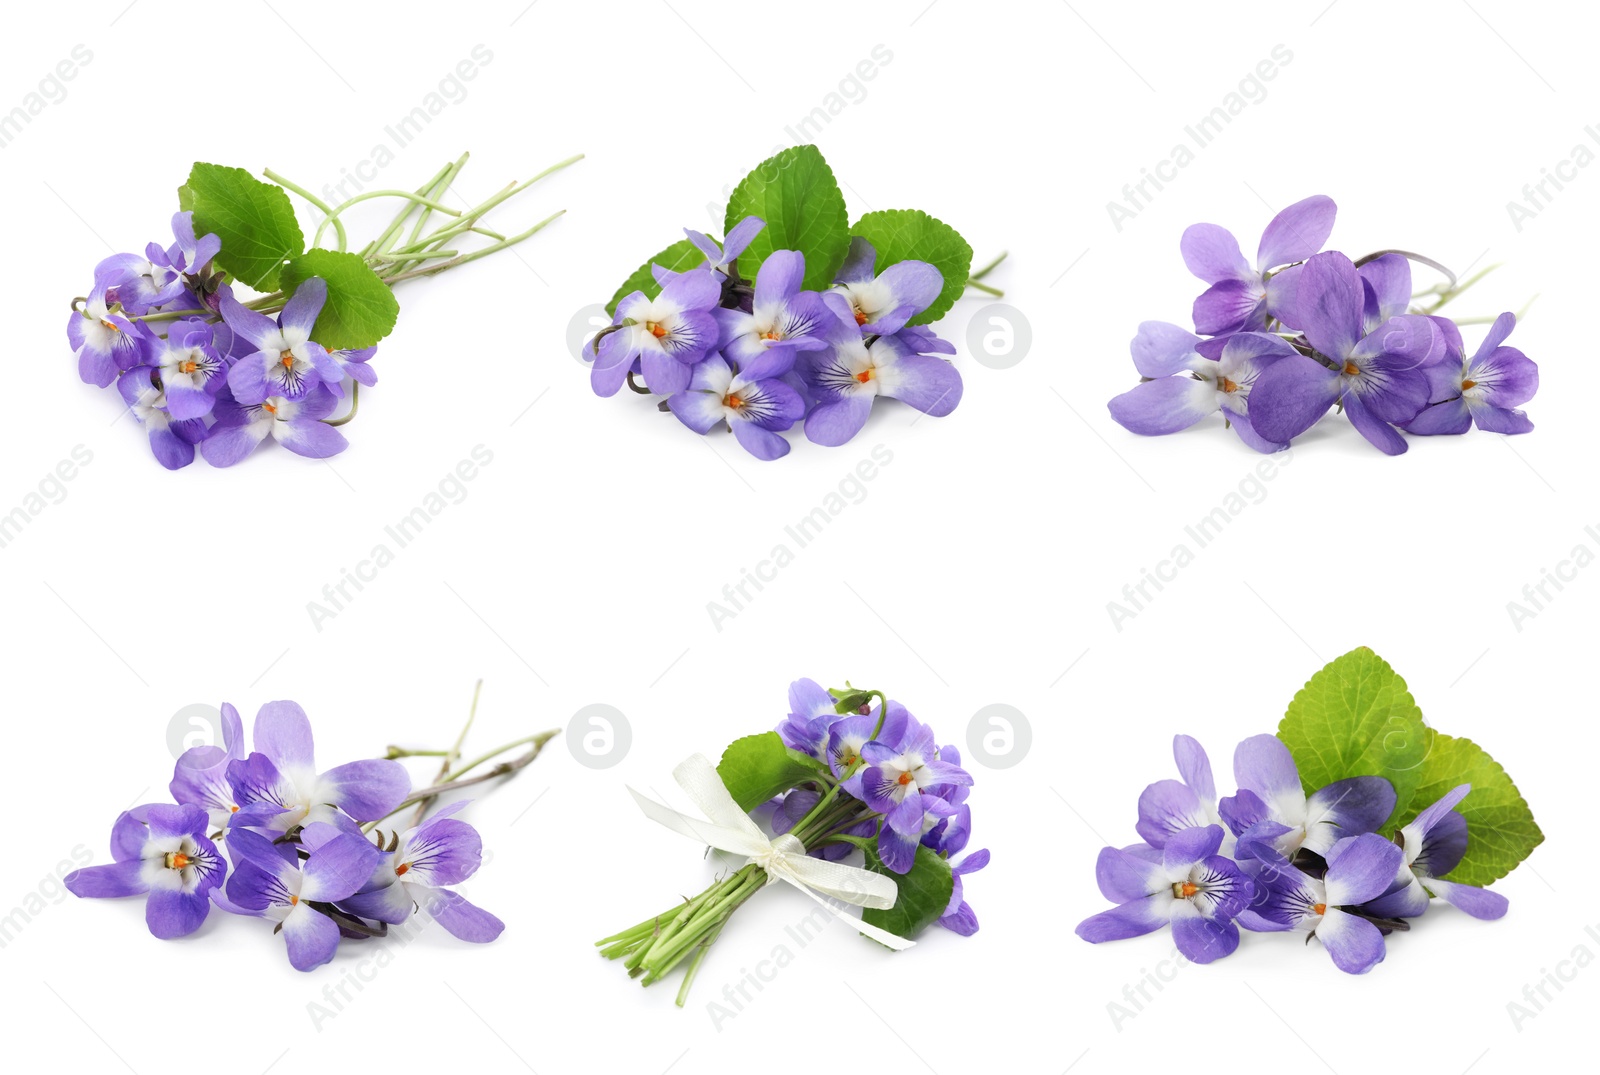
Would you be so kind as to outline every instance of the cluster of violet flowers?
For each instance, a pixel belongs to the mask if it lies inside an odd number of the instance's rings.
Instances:
[[[451,889],[474,875],[483,857],[479,832],[455,815],[467,802],[459,799],[425,817],[425,810],[441,792],[473,781],[437,785],[414,793],[406,768],[391,758],[358,760],[320,771],[315,763],[312,730],[304,710],[292,701],[275,701],[261,707],[251,732],[255,750],[247,750],[241,718],[232,704],[221,707],[223,745],[192,746],[178,759],[169,789],[173,802],[144,804],[122,812],[111,827],[112,863],[78,869],[63,881],[79,897],[144,897],[146,925],[155,938],[170,939],[191,935],[205,923],[212,909],[269,920],[283,938],[291,965],[304,972],[331,961],[341,938],[375,937],[421,910],[459,940],[482,943],[494,940],[505,928],[500,920]],[[420,808],[412,826],[383,834],[377,823],[414,804]]]
[[[1174,738],[1174,753],[1181,780],[1164,779],[1147,786],[1138,802],[1137,845],[1101,850],[1095,873],[1103,895],[1118,905],[1078,924],[1077,935],[1093,943],[1142,936],[1170,925],[1177,949],[1190,961],[1207,964],[1237,950],[1241,929],[1315,936],[1340,970],[1364,974],[1386,957],[1385,937],[1427,912],[1436,899],[1479,919],[1498,919],[1508,911],[1508,901],[1497,893],[1444,879],[1462,861],[1468,843],[1467,820],[1453,808],[1471,791],[1471,784],[1458,785],[1397,830],[1393,841],[1378,834],[1397,804],[1394,786],[1382,776],[1358,776],[1337,781],[1306,796],[1291,752],[1277,736],[1263,733],[1240,742],[1233,759],[1238,792],[1219,799],[1208,757],[1198,742],[1183,734]]]
[[[1529,432],[1533,424],[1520,409],[1538,388],[1538,366],[1518,349],[1504,345],[1517,320],[1512,312],[1501,313],[1469,355],[1459,327],[1478,319],[1453,320],[1435,312],[1482,276],[1461,283],[1432,260],[1403,251],[1379,251],[1354,261],[1338,251],[1324,251],[1337,212],[1333,200],[1319,194],[1286,207],[1268,223],[1252,267],[1232,233],[1214,224],[1194,224],[1182,235],[1181,250],[1187,269],[1210,286],[1193,302],[1193,332],[1167,322],[1143,322],[1130,348],[1142,383],[1109,401],[1112,418],[1135,434],[1156,435],[1179,432],[1218,412],[1248,446],[1264,453],[1283,449],[1335,407],[1342,411],[1365,439],[1389,456],[1404,453],[1408,444],[1400,431],[1417,435],[1462,434],[1473,427],[1505,435]],[[1411,261],[1445,271],[1449,283],[1413,293]]]
[[[697,434],[730,427],[741,446],[760,460],[784,457],[791,447],[782,433],[800,423],[808,440],[827,447],[845,444],[863,428],[878,397],[893,398],[935,418],[950,414],[962,398],[961,374],[942,355],[955,355],[955,347],[925,327],[907,325],[939,297],[945,280],[937,267],[919,260],[898,261],[875,276],[876,250],[866,239],[856,236],[831,288],[822,292],[802,290],[806,257],[798,250],[777,250],[763,261],[753,283],[740,278],[737,260],[766,223],[751,215],[730,229],[723,245],[691,228],[684,232],[705,257],[703,265],[681,273],[652,265],[659,293],[654,299],[637,290],[618,301],[612,324],[584,346],[594,392],[603,397],[614,396],[625,383],[639,393],[667,397],[660,405]]]
[[[69,317],[68,334],[83,382],[105,388],[114,384],[125,405],[143,426],[155,458],[169,470],[192,464],[197,450],[212,466],[227,467],[239,462],[269,437],[293,453],[322,459],[343,451],[349,443],[330,418],[350,384],[376,385],[376,375],[369,363],[377,349],[327,350],[311,338],[328,293],[324,280],[314,277],[302,282],[275,320],[236,300],[226,274],[212,266],[222,244],[214,233],[196,238],[192,212],[179,212],[171,219],[175,242],[165,249],[153,241],[143,254],[114,254],[95,266],[93,287]]]
[[[974,911],[965,899],[962,878],[987,866],[991,855],[984,848],[958,859],[970,841],[972,821],[968,800],[973,782],[954,745],[938,745],[932,727],[921,723],[900,702],[882,701],[842,716],[836,711],[839,697],[808,678],[790,684],[790,712],[776,729],[786,746],[826,763],[832,779],[790,789],[774,801],[770,822],[774,835],[795,831],[812,856],[841,860],[853,849],[849,842],[831,842],[835,834],[874,839],[877,856],[895,874],[905,874],[912,868],[919,845],[950,861],[955,883],[952,896],[937,924],[966,937],[980,928]],[[835,787],[842,793],[838,808],[818,814],[818,807]]]
[[[978,918],[965,897],[964,879],[990,864],[988,849],[967,852],[973,826],[969,798],[973,782],[954,745],[939,745],[934,730],[881,692],[854,689],[829,690],[810,679],[799,679],[789,686],[789,712],[769,737],[779,765],[785,750],[811,760],[805,777],[750,812],[764,819],[774,836],[793,835],[811,857],[838,862],[858,851],[897,878],[926,868],[948,873],[953,884],[948,902],[925,920],[888,927],[906,937],[933,923],[964,937],[979,931]],[[605,958],[623,960],[631,975],[650,986],[687,960],[690,967],[676,1002],[682,1007],[698,966],[731,914],[766,884],[758,867],[748,864],[719,878],[699,896],[596,943]]]

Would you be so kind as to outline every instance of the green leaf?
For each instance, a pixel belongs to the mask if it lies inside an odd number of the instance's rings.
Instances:
[[[911,870],[904,874],[895,874],[885,866],[873,847],[862,844],[866,868],[890,878],[897,884],[898,894],[894,907],[884,910],[863,908],[862,920],[904,938],[912,938],[939,918],[947,908],[953,892],[954,877],[948,861],[927,847],[919,846]]]
[[[329,350],[356,350],[374,345],[393,329],[400,308],[393,292],[357,254],[316,248],[290,260],[282,270],[280,285],[287,294],[311,277],[320,277],[327,282],[327,300],[317,319],[313,335],[316,341]]]
[[[217,234],[223,243],[216,262],[246,286],[267,292],[279,288],[279,270],[285,260],[303,253],[305,243],[287,194],[281,187],[255,179],[246,170],[204,163],[195,163],[186,185],[191,197],[196,235]],[[184,196],[180,187],[180,206]]]
[[[1431,734],[1403,679],[1372,650],[1363,647],[1339,657],[1313,676],[1290,704],[1277,732],[1292,754],[1307,794],[1335,781],[1358,775],[1377,775],[1391,780],[1398,798],[1390,822],[1404,814],[1419,784]]]
[[[949,225],[919,210],[886,210],[867,213],[851,228],[851,234],[866,239],[876,249],[875,274],[880,274],[892,264],[909,260],[920,260],[934,265],[943,274],[944,284],[941,293],[929,308],[910,320],[909,325],[934,323],[949,310],[964,291],[971,268],[973,253],[969,244]]]
[[[805,289],[822,290],[831,285],[849,247],[848,219],[844,199],[834,175],[814,145],[787,148],[758,166],[733,190],[727,207],[725,230],[729,230],[748,215],[756,215],[767,224],[738,258],[739,273],[747,280],[753,280],[760,266],[770,254],[779,249],[797,250],[804,255],[806,268],[803,285]]]
[[[193,210],[194,206],[194,194],[192,188],[186,183],[178,187],[178,202],[180,212],[189,212]]]
[[[776,731],[769,731],[735,740],[725,751],[717,767],[717,772],[730,793],[742,810],[748,811],[779,794],[815,778],[817,771],[812,760],[787,748]]]
[[[1483,887],[1507,875],[1543,841],[1543,836],[1525,800],[1502,767],[1487,753],[1470,740],[1437,733],[1433,739],[1413,802],[1422,809],[1462,783],[1471,783],[1472,791],[1454,808],[1465,817],[1468,827],[1468,846],[1462,862],[1448,873],[1447,880]],[[1407,817],[1414,817],[1421,809],[1408,811]]]
[[[656,282],[652,270],[654,264],[675,272],[681,272],[698,267],[705,262],[705,255],[686,238],[674,243],[645,262],[629,276],[617,290],[606,306],[607,312],[614,315],[616,307],[623,298],[635,291],[643,291],[647,297],[653,299],[659,295],[662,289]]]

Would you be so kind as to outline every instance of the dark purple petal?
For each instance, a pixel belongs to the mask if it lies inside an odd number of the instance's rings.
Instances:
[[[1358,273],[1366,286],[1364,290],[1364,321],[1367,326],[1374,327],[1393,317],[1405,314],[1409,306],[1412,294],[1412,278],[1409,259],[1399,253],[1388,253],[1359,267]]]
[[[1488,890],[1466,885],[1443,881],[1435,878],[1424,878],[1421,883],[1435,897],[1478,919],[1493,920],[1504,916],[1509,906],[1507,899],[1499,894]]]
[[[1124,904],[1086,919],[1076,927],[1075,934],[1092,944],[1135,937],[1147,934],[1168,925],[1171,920],[1174,899],[1169,889]]]
[[[1202,223],[1193,225],[1186,229],[1180,241],[1180,251],[1186,266],[1193,275],[1210,284],[1216,284],[1226,280],[1259,282],[1258,276],[1246,261],[1234,236],[1227,230],[1217,225]]]
[[[1247,281],[1225,280],[1213,285],[1195,299],[1192,309],[1192,316],[1196,332],[1206,335],[1221,335],[1248,329],[1263,327],[1265,293],[1260,281],[1252,279]]]
[[[1367,440],[1386,454],[1392,456],[1402,454],[1408,449],[1405,440],[1393,427],[1370,411],[1359,394],[1351,391],[1344,396],[1345,412],[1352,424]]]
[[[873,396],[866,394],[854,394],[817,406],[805,420],[804,429],[807,438],[813,442],[825,446],[840,446],[852,439],[864,426],[871,409]]]
[[[356,821],[374,820],[385,816],[398,807],[410,791],[410,778],[404,767],[396,761],[381,759],[367,759],[341,765],[322,774],[318,782],[319,800],[337,805]]]
[[[1181,830],[1170,836],[1163,849],[1163,868],[1170,873],[1193,865],[1216,854],[1225,835],[1221,826],[1215,824]]]
[[[446,889],[419,889],[416,893],[419,897],[418,904],[425,910],[448,932],[458,939],[473,943],[486,943],[494,940],[504,931],[504,923],[495,916],[471,903],[463,897]]]
[[[1467,432],[1472,426],[1472,417],[1465,398],[1458,398],[1423,408],[1416,417],[1403,425],[1407,432],[1420,435],[1458,435]]]
[[[417,881],[429,885],[454,885],[465,881],[475,873],[482,861],[482,844],[480,835],[472,825],[459,819],[434,817],[428,820],[407,838],[405,848],[408,881]]]
[[[1403,863],[1404,853],[1398,845],[1375,832],[1367,832],[1338,841],[1325,854],[1329,869],[1324,879],[1328,904],[1342,906],[1357,905],[1377,898],[1388,890]]]
[[[1167,377],[1187,371],[1194,359],[1196,346],[1201,342],[1199,337],[1177,325],[1158,321],[1145,321],[1140,324],[1136,335],[1131,342],[1130,350],[1135,367],[1142,377],[1153,378]]]
[[[1320,251],[1331,233],[1336,215],[1336,206],[1332,199],[1322,195],[1315,195],[1292,204],[1281,211],[1270,221],[1263,234],[1258,251],[1257,265],[1262,271],[1278,266],[1306,260]]]
[[[300,894],[302,900],[336,902],[354,894],[370,880],[382,854],[363,837],[341,833],[317,848],[304,863],[302,869],[304,877]]]
[[[1315,255],[1306,262],[1297,285],[1301,329],[1316,350],[1337,362],[1344,362],[1362,336],[1364,295],[1361,280],[1352,262],[1340,252],[1331,251]]]
[[[1138,820],[1135,827],[1139,835],[1153,847],[1164,848],[1172,835],[1184,830],[1207,825],[1209,821],[1198,796],[1188,785],[1175,780],[1168,779],[1155,782],[1146,787],[1138,802]]]
[[[1177,432],[1188,428],[1218,409],[1217,393],[1212,385],[1185,375],[1178,375],[1144,382],[1110,400],[1107,407],[1113,419],[1129,431],[1143,435],[1162,435]]]
[[[294,907],[283,920],[281,932],[285,940],[290,963],[298,970],[309,971],[332,960],[338,945],[339,929],[332,919],[303,902]]]
[[[1538,366],[1519,350],[1509,347],[1498,347],[1483,358],[1475,358],[1467,370],[1467,376],[1484,389],[1480,397],[1485,402],[1499,408],[1515,408],[1527,402],[1536,394],[1539,383]]]
[[[185,936],[196,931],[204,922],[210,909],[209,888],[190,892],[160,888],[151,890],[146,905],[146,923],[151,934],[161,940]]]
[[[116,898],[148,892],[148,887],[142,879],[142,861],[136,857],[111,864],[86,867],[67,874],[63,879],[64,886],[76,896],[87,898]]]
[[[1385,947],[1382,934],[1371,922],[1329,906],[1314,931],[1337,967],[1347,973],[1364,974],[1385,958]]]
[[[1174,913],[1172,920],[1173,939],[1180,953],[1191,962],[1204,964],[1229,955],[1238,948],[1240,939],[1239,928],[1231,921],[1219,921],[1191,912],[1187,913]]]
[[[1271,443],[1286,444],[1316,423],[1327,411],[1338,397],[1341,389],[1339,374],[1307,356],[1296,354],[1273,363],[1259,375],[1251,389],[1248,411],[1250,423],[1257,435]]]
[[[1334,782],[1313,793],[1306,801],[1307,830],[1318,824],[1336,827],[1340,837],[1378,831],[1388,819],[1396,804],[1396,792],[1390,780],[1376,776],[1357,776]],[[1324,846],[1314,846],[1308,832],[1307,846],[1320,854],[1325,852],[1332,839]]]

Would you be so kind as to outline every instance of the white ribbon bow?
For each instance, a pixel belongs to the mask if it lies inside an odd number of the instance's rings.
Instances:
[[[709,821],[681,813],[627,788],[647,817],[682,835],[730,853],[743,856],[766,872],[768,884],[781,880],[793,885],[836,916],[845,917],[824,895],[847,904],[878,909],[892,909],[898,896],[898,886],[890,878],[861,868],[808,856],[802,842],[788,832],[769,840],[751,818],[739,807],[707,757],[696,753],[673,770],[674,779]],[[852,919],[852,927],[895,951],[911,947],[916,943],[865,922]]]

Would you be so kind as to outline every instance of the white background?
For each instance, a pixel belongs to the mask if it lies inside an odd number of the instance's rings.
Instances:
[[[0,950],[12,1059],[94,1072],[214,1063],[245,1074],[309,1063],[658,1072],[879,1066],[950,1073],[994,1064],[1036,1072],[1164,1070],[1198,1055],[1347,1073],[1376,1062],[1449,1073],[1528,1070],[1572,1055],[1600,993],[1600,970],[1583,969],[1520,1027],[1506,1007],[1581,946],[1600,954],[1591,848],[1594,626],[1600,570],[1584,570],[1518,631],[1505,606],[1593,537],[1591,320],[1600,168],[1587,168],[1518,231],[1505,206],[1591,138],[1594,28],[1575,4],[1286,2],[1219,17],[1191,4],[731,3],[364,5],[247,2],[197,11],[115,0],[14,13],[0,51],[0,111],[11,108],[80,43],[94,58],[3,152],[10,371],[0,508],[9,512],[78,444],[94,458],[1,554],[11,777],[0,907],[35,910]],[[353,169],[481,43],[493,58],[374,184],[410,188],[466,148],[475,156],[453,194],[463,204],[579,150],[589,157],[496,213],[507,232],[564,207],[567,217],[520,249],[402,291],[403,311],[344,454],[327,466],[268,449],[232,471],[159,469],[113,393],[80,384],[61,327],[98,258],[165,236],[176,187],[196,159],[278,170],[315,190]],[[1500,889],[1513,909],[1495,925],[1439,910],[1364,979],[1342,976],[1315,946],[1256,936],[1220,965],[1171,969],[1164,936],[1091,948],[1071,928],[1103,906],[1091,874],[1102,842],[1130,843],[1139,789],[1172,773],[1170,736],[1184,730],[1206,742],[1225,790],[1233,742],[1273,727],[1293,692],[1326,660],[1365,643],[1403,672],[1433,726],[1484,744],[1520,783],[1548,840]],[[981,258],[1012,251],[993,279],[1032,326],[1032,349],[1011,369],[985,368],[965,343],[977,297],[946,318],[967,396],[949,419],[882,405],[854,443],[759,464],[725,436],[701,440],[637,397],[597,400],[565,344],[569,322],[686,226],[718,229],[723,194],[880,45],[893,55],[815,139],[843,182],[852,211],[919,206],[959,227]],[[116,812],[164,793],[169,720],[187,704],[299,699],[314,718],[322,764],[453,737],[477,676],[487,679],[472,750],[551,726],[600,701],[628,715],[633,746],[614,768],[581,766],[560,738],[532,768],[470,809],[494,858],[466,891],[509,923],[499,943],[473,948],[429,930],[373,973],[378,944],[347,945],[330,967],[299,975],[263,923],[215,915],[196,938],[163,944],[145,934],[139,903],[63,899],[54,876],[75,851],[102,863]],[[1417,249],[1457,267],[1507,263],[1454,309],[1488,316],[1541,296],[1512,340],[1542,365],[1531,436],[1414,440],[1408,456],[1386,459],[1335,418],[1313,431],[1228,529],[1119,632],[1106,610],[1260,462],[1217,422],[1178,437],[1141,441],[1108,421],[1104,401],[1136,382],[1126,344],[1143,318],[1183,320],[1202,285],[1183,271],[1177,237],[1198,219],[1231,226],[1248,253],[1274,210],[1315,192],[1339,202],[1335,249]],[[681,1012],[668,985],[641,991],[588,945],[700,888],[710,873],[697,848],[640,817],[623,785],[669,792],[673,764],[779,720],[787,681],[800,675],[883,687],[963,747],[975,712],[1000,701],[1027,714],[1032,751],[1004,772],[975,764],[976,840],[995,860],[967,886],[984,928],[970,940],[935,930],[912,952],[891,956],[835,926],[718,1028],[705,1006],[770,954],[810,906],[792,891],[765,891],[723,936]],[[894,456],[851,505],[719,633],[705,610],[877,446]],[[306,610],[480,444],[494,461],[320,633]],[[1106,209],[1281,44],[1293,54],[1257,99],[1119,232]],[[1159,965],[1173,981],[1120,1026],[1107,1006]],[[361,975],[373,980],[319,1026],[307,1006]]]

